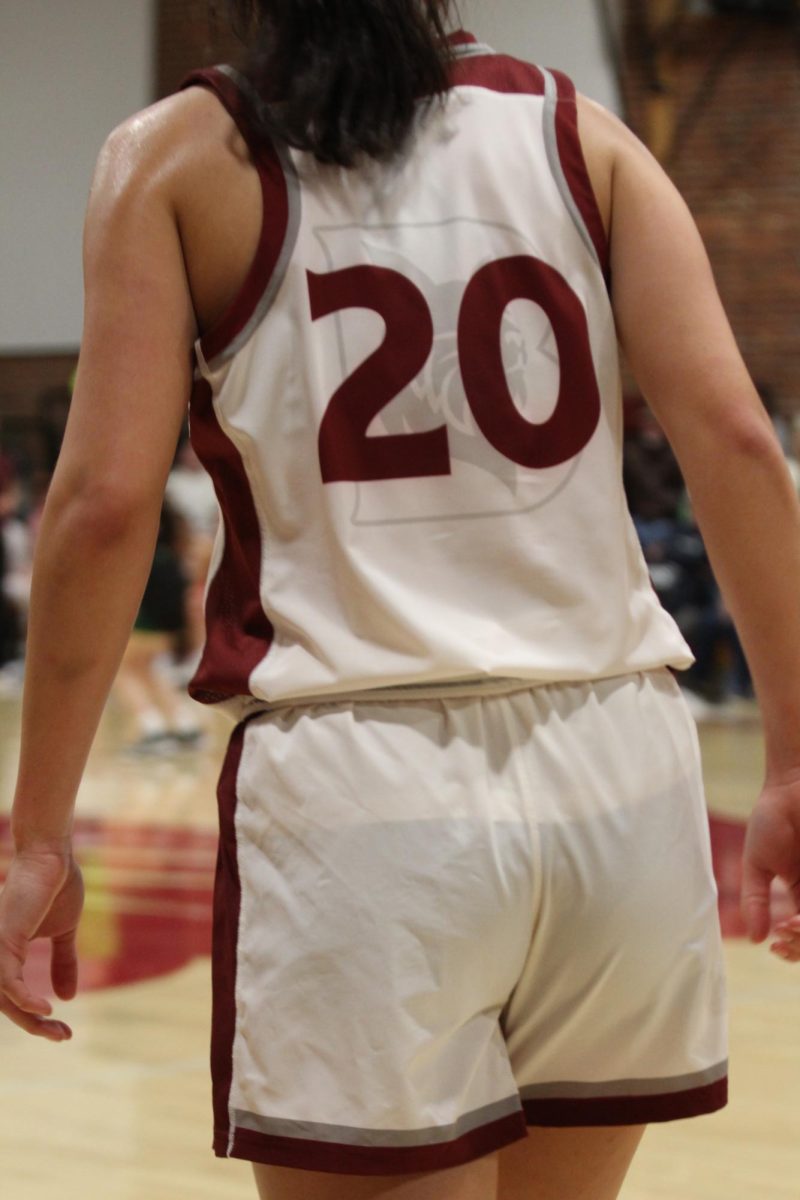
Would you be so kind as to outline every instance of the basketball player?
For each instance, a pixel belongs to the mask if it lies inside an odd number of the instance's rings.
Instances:
[[[494,53],[461,31],[445,39],[446,5],[418,0],[269,0],[252,4],[254,61],[246,79],[227,69],[195,75],[182,93],[140,114],[112,135],[99,162],[86,228],[87,326],[75,399],[40,538],[33,601],[21,763],[13,815],[16,850],[0,905],[2,1011],[26,1031],[59,1042],[71,1033],[23,978],[30,939],[51,938],[56,996],[73,996],[81,883],[69,846],[74,793],[148,573],[163,489],[191,388],[193,444],[215,480],[224,520],[207,593],[207,646],[190,690],[199,700],[227,707],[237,721],[220,779],[221,840],[215,915],[213,1049],[216,1153],[253,1160],[260,1194],[273,1200],[396,1197],[405,1200],[608,1200],[616,1195],[646,1123],[709,1112],[726,1103],[726,1058],[719,936],[695,733],[670,670],[690,664],[687,648],[651,591],[621,494],[618,337],[680,460],[714,564],[748,652],[764,715],[769,771],[748,832],[744,909],[753,941],[769,936],[771,880],[783,879],[800,909],[800,513],[782,455],[731,337],[695,227],[661,169],[616,119],[575,94],[566,78]],[[776,928],[775,953],[800,960],[800,916]]]

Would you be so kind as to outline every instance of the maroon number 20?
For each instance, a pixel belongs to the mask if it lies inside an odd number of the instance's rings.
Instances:
[[[558,271],[533,256],[512,256],[482,266],[466,287],[458,319],[458,353],[465,394],[480,431],[501,454],[524,467],[543,469],[561,464],[576,456],[589,443],[599,421],[601,404],[583,305]],[[397,435],[367,436],[372,419],[407,387],[423,369],[433,347],[434,329],[430,308],[420,289],[407,277],[391,269],[362,265],[325,274],[307,273],[313,321],[350,308],[365,308],[380,314],[387,328],[382,345],[339,386],[326,409],[319,432],[319,452],[323,482],[367,481],[451,474],[447,426]],[[502,321],[509,303],[524,298],[541,306],[552,324],[560,362],[560,387],[555,409],[547,420],[537,424],[524,418],[515,405],[508,386],[502,352]]]

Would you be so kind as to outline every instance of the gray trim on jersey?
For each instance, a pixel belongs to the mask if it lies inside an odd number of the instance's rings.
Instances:
[[[685,1075],[663,1078],[622,1080],[589,1083],[585,1082],[556,1082],[537,1085],[523,1086],[520,1090],[523,1100],[553,1099],[562,1100],[625,1097],[641,1097],[677,1094],[717,1083],[726,1078],[728,1071],[728,1060],[722,1062],[702,1071]]]
[[[417,1147],[454,1141],[477,1129],[509,1116],[522,1113],[519,1096],[515,1095],[469,1112],[450,1125],[408,1130],[394,1130],[376,1129],[265,1117],[245,1111],[233,1110],[236,1128],[266,1135],[363,1147],[382,1148]]]
[[[264,291],[247,323],[225,349],[205,365],[212,370],[220,366],[231,358],[247,343],[270,309],[283,282],[296,245],[300,227],[302,211],[301,189],[295,166],[288,147],[276,141],[275,148],[286,180],[288,209],[287,228],[282,248]],[[261,105],[260,98],[247,79],[235,68],[225,65],[218,69],[229,77],[258,109]],[[269,214],[264,212],[261,220],[269,220]]]
[[[288,147],[276,141],[275,148],[287,183],[288,217],[286,234],[281,252],[265,289],[246,325],[225,349],[204,365],[210,370],[214,370],[236,355],[250,339],[269,311],[284,280],[298,237],[302,214],[302,197],[300,184],[295,165]],[[238,70],[226,64],[219,67],[220,72],[228,76],[247,97],[258,111],[263,103],[249,80]],[[492,48],[482,43],[471,43],[455,47],[454,55],[457,59],[495,54]]]
[[[495,54],[495,51],[487,45],[482,43],[466,43],[458,45],[454,48],[453,57],[462,58],[490,55]]]
[[[581,237],[592,257],[602,271],[602,266],[594,242],[569,185],[561,159],[558,146],[557,125],[558,91],[556,80],[548,70],[541,68],[545,86],[544,111],[544,137],[547,157],[556,183],[572,219]]]

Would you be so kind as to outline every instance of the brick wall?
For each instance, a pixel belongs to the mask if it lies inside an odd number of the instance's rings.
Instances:
[[[173,92],[179,85],[183,77],[193,68],[216,63],[237,61],[241,54],[241,46],[231,32],[227,18],[225,0],[159,0],[157,23],[157,64],[156,75],[158,96],[163,97]]]
[[[673,31],[652,63],[636,30],[653,0],[629,0],[623,85],[630,122],[648,142],[660,141],[659,150],[669,171],[689,201],[709,249],[720,289],[740,344],[754,376],[774,390],[779,406],[790,412],[800,408],[800,356],[797,351],[800,308],[800,60],[796,33],[787,25],[731,15],[686,17]],[[227,27],[224,0],[159,0],[156,69],[159,96],[170,93],[193,66],[235,59],[242,51]],[[0,358],[0,413],[33,414],[38,396],[67,377],[73,360],[67,357]],[[662,91],[652,90],[659,74]]]
[[[800,355],[797,348],[800,325],[800,60],[797,25],[746,15],[687,15],[658,39],[660,47],[651,55],[642,36],[642,0],[629,0],[624,87],[630,123],[654,148],[691,207],[709,251],[720,291],[747,363],[756,379],[773,390],[778,407],[786,412],[800,410]]]
[[[797,351],[800,310],[800,61],[797,31],[785,22],[771,22],[748,15],[689,15],[699,6],[655,0],[627,0],[624,87],[630,122],[651,145],[660,136],[652,127],[652,99],[660,100],[661,141],[666,120],[671,145],[659,147],[665,165],[690,204],[710,253],[721,293],[751,373],[774,391],[779,406],[788,411],[800,408],[800,355]],[[193,65],[233,58],[240,49],[226,28],[224,0],[159,0],[159,94],[170,92]],[[664,40],[653,65],[636,33],[646,13],[660,9],[669,16],[677,8],[687,14]],[[659,96],[652,90],[654,65],[665,89]]]
[[[44,391],[66,386],[77,364],[77,352],[47,355],[0,355],[0,415],[31,416],[37,412],[40,394]]]
[[[26,477],[38,471],[49,471],[54,464],[62,435],[69,403],[68,383],[77,363],[77,354],[57,354],[53,355],[0,355],[0,451],[10,456]]]

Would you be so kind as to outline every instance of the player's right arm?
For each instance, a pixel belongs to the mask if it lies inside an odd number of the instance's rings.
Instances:
[[[782,878],[792,891],[795,909],[800,913],[800,505],[780,447],[741,357],[716,288],[705,249],[687,206],[655,159],[617,119],[593,106],[582,111],[583,131],[595,148],[588,156],[605,153],[612,270],[612,296],[619,337],[635,377],[678,457],[711,561],[746,652],[763,715],[767,756],[766,783],[748,827],[743,903],[749,936],[761,942],[770,929],[769,889],[773,877]],[[779,931],[776,949],[782,956],[800,960],[800,917]]]
[[[70,1036],[69,1027],[52,1017],[52,1002],[27,982],[26,964],[34,938],[51,942],[51,982],[59,999],[71,999],[76,990],[76,932],[82,904],[81,878],[72,853],[73,810],[82,772],[137,611],[152,560],[164,488],[188,402],[196,325],[176,213],[175,174],[186,138],[176,101],[170,100],[131,119],[109,138],[99,160],[88,208],[84,251],[86,306],[79,372],[65,436],[43,515],[34,565],[27,647],[20,760],[11,817],[14,852],[0,897],[0,1013],[30,1034],[59,1042]]]

